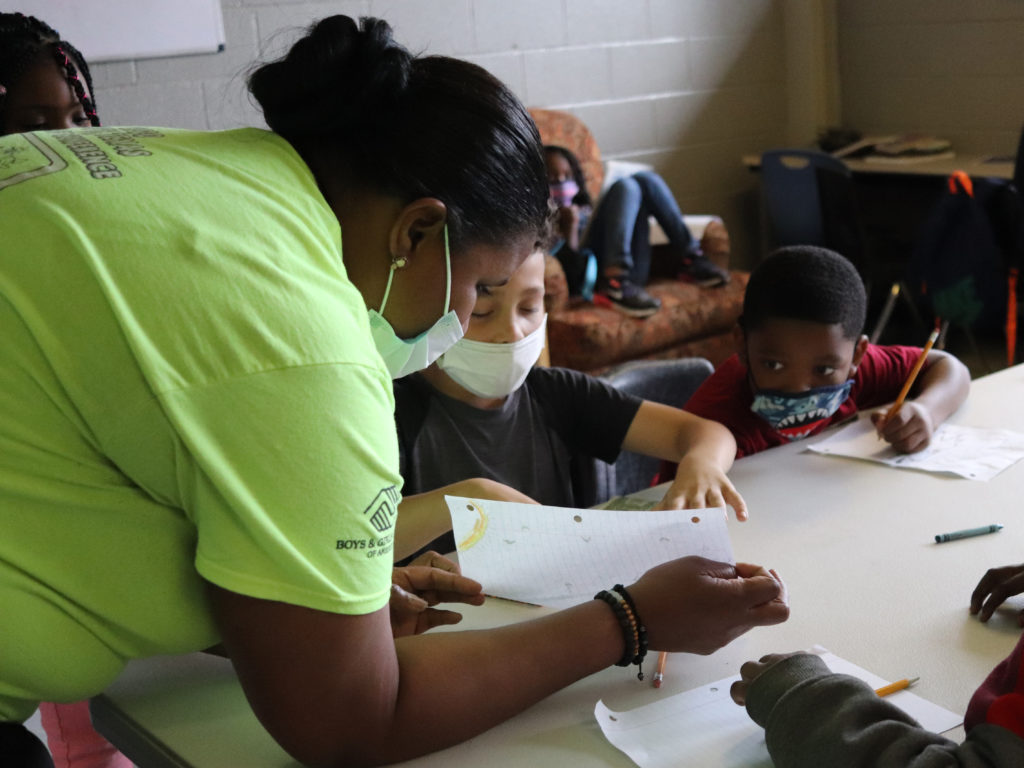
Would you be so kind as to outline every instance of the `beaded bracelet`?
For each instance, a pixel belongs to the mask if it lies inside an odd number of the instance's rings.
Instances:
[[[624,653],[622,657],[615,665],[619,666],[629,666],[636,654],[638,643],[638,637],[635,626],[630,621],[626,611],[626,604],[621,598],[606,589],[596,594],[594,599],[599,599],[605,602],[610,606],[618,621],[623,632],[624,648]]]
[[[638,643],[639,647],[636,660],[633,662],[639,667],[638,678],[643,681],[642,662],[647,653],[648,647],[647,632],[646,628],[640,619],[635,603],[631,595],[623,584],[615,584],[612,590],[622,596],[635,615],[638,629]]]
[[[596,595],[594,599],[600,599],[608,604],[618,620],[623,633],[624,645],[624,652],[622,658],[615,664],[619,666],[628,666],[635,663],[639,668],[638,679],[643,680],[642,662],[647,652],[647,636],[646,629],[640,620],[631,597],[620,584],[615,586],[620,589],[603,590]]]

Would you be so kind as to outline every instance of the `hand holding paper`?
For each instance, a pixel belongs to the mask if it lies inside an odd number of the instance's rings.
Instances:
[[[696,557],[687,557],[654,567],[629,588],[647,625],[650,648],[708,655],[756,626],[781,624],[788,618],[789,610],[785,586],[775,573],[759,566],[742,563],[733,566]]]
[[[592,599],[596,593],[616,583],[627,583],[648,633],[649,649],[709,654],[755,626],[780,623],[788,618],[785,588],[778,576],[760,566],[734,564],[722,509],[627,512],[605,509],[580,510],[448,497],[462,571],[483,583],[488,594],[551,607],[568,607]]]

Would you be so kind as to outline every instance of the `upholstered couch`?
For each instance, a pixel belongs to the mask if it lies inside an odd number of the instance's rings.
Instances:
[[[637,359],[659,359],[697,356],[706,358],[716,365],[733,352],[732,329],[741,311],[743,296],[749,273],[730,269],[731,279],[727,286],[704,288],[682,281],[673,273],[665,239],[659,228],[653,226],[651,240],[653,248],[651,279],[646,289],[663,303],[657,314],[645,319],[631,318],[611,308],[596,305],[578,297],[570,297],[560,263],[549,256],[546,284],[546,300],[548,308],[548,351],[551,364],[597,373],[622,362]],[[582,121],[567,112],[535,108],[530,110],[545,144],[559,145],[570,149],[580,161],[591,197],[597,201],[603,188],[606,170],[594,138]],[[730,246],[727,230],[721,221],[708,217],[686,218],[687,224],[707,255],[721,266],[728,268]]]

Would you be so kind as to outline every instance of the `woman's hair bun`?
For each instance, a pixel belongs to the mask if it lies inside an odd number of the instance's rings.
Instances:
[[[414,56],[393,40],[391,27],[383,20],[364,17],[358,23],[345,16],[332,16],[313,25],[282,59],[259,67],[249,78],[250,90],[263,108],[268,127],[289,141],[315,172],[345,184],[407,202],[430,196],[444,202],[451,247],[456,252],[467,242],[503,245],[515,237],[540,234],[547,220],[549,191],[539,137],[534,122],[518,99],[503,83],[479,65],[445,56]]]
[[[382,19],[360,18],[358,25],[351,17],[336,15],[320,20],[279,60],[260,66],[249,76],[249,89],[262,108],[268,127],[298,145],[327,135],[336,139],[372,135],[395,119],[410,77],[413,56],[393,39],[391,27]]]

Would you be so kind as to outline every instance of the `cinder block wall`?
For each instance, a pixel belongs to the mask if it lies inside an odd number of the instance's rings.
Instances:
[[[685,212],[719,212],[733,231],[735,263],[745,267],[755,262],[758,236],[756,177],[742,166],[740,156],[784,143],[787,134],[786,3],[791,14],[795,0],[334,0],[223,0],[227,42],[225,51],[216,54],[98,64],[93,69],[101,117],[109,124],[145,124],[211,129],[263,124],[244,90],[245,72],[251,62],[279,55],[309,21],[334,13],[381,16],[394,26],[397,38],[413,50],[463,57],[484,66],[508,84],[527,105],[561,108],[576,113],[591,127],[605,156],[652,163],[671,185]]]
[[[929,132],[951,140],[955,149],[963,153],[1014,154],[1024,120],[1024,3],[1016,0],[839,0],[837,16],[843,123],[851,127],[871,133]]]

